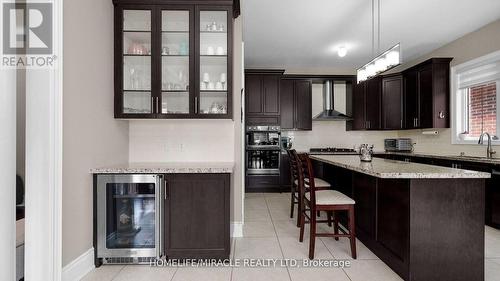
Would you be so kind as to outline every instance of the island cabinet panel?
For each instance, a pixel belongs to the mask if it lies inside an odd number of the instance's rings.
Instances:
[[[164,228],[165,253],[168,258],[228,258],[230,251],[229,209],[230,205],[229,197],[230,191],[230,174],[168,174],[164,176],[166,180]]]
[[[383,247],[384,257],[392,262],[399,272],[406,272],[408,267],[409,227],[409,180],[395,180],[379,179],[377,194],[377,242]]]
[[[355,206],[356,222],[356,231],[369,238],[375,240],[376,230],[376,178],[357,173],[353,173],[353,198],[356,202]]]
[[[478,280],[484,280],[484,198],[485,194],[484,179],[422,179],[411,181],[410,192],[410,264],[409,264],[411,280],[454,280],[459,281]]]

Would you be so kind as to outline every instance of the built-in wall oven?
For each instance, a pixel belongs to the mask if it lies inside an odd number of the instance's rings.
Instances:
[[[246,163],[247,175],[280,175],[280,150],[281,152],[280,135],[281,135],[279,126],[248,126],[246,132]]]
[[[163,175],[147,174],[107,174],[96,176],[95,223],[96,234],[94,240],[96,251],[96,264],[117,264],[122,263],[149,264],[150,260],[161,256],[163,247],[163,229],[162,224],[164,183]]]

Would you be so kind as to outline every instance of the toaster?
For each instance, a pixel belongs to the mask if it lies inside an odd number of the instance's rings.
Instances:
[[[385,151],[405,152],[409,152],[413,151],[413,143],[411,139],[409,138],[395,138],[393,139],[385,139],[384,142],[384,147]]]

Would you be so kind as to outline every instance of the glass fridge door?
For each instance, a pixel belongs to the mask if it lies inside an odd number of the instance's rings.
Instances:
[[[97,180],[97,253],[99,258],[114,257],[158,257],[162,247],[161,223],[162,205],[161,201],[162,187],[161,175],[154,175],[139,174],[135,175],[98,175]]]
[[[106,237],[106,247],[109,249],[136,248],[155,248],[155,226],[156,216],[155,183],[108,183],[106,186],[106,209],[107,213],[106,220]]]

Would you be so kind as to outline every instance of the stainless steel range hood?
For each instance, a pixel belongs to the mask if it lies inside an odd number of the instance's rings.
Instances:
[[[333,82],[328,80],[323,83],[323,111],[319,114],[313,118],[313,121],[335,121],[352,120],[352,118],[343,113],[339,112],[334,109],[334,97]]]

